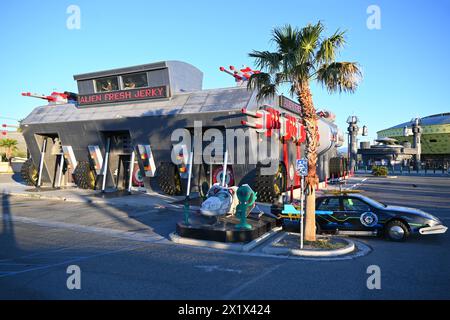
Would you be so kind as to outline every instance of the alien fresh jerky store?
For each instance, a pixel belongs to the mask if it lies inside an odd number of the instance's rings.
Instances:
[[[187,147],[177,154],[178,164],[173,163],[171,156],[173,145],[171,135],[175,129],[186,129],[184,134],[193,136],[194,130],[194,121],[201,121],[203,132],[209,128],[214,128],[224,132],[228,129],[256,130],[260,136],[277,131],[281,138],[289,131],[290,137],[280,144],[278,170],[272,177],[261,179],[258,165],[249,163],[247,154],[245,164],[235,164],[229,159],[226,173],[228,183],[238,185],[246,182],[262,192],[263,201],[271,201],[281,191],[298,182],[298,178],[293,172],[296,158],[304,152],[304,139],[296,102],[279,96],[258,103],[255,92],[247,90],[246,86],[206,90],[202,90],[203,73],[191,64],[178,61],[165,61],[130,67],[75,75],[79,94],[67,94],[67,99],[35,108],[20,124],[30,153],[30,158],[23,167],[22,175],[30,185],[37,185],[46,188],[77,186],[81,188],[100,189],[107,191],[126,189],[132,185],[160,190],[168,194],[180,194],[185,191],[187,159]],[[192,184],[193,190],[207,190],[210,185],[220,179],[223,161],[205,157],[194,163]],[[320,171],[322,178],[327,174],[329,158],[336,154],[337,128],[333,122],[326,119],[319,119],[320,140]],[[270,119],[290,119],[290,129],[270,128]],[[237,148],[235,142],[233,150],[227,150],[232,154]],[[207,142],[201,142],[204,148]]]

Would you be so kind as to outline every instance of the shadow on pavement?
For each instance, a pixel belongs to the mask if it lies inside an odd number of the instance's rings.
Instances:
[[[11,177],[13,181],[21,184],[26,185],[26,184],[23,180],[20,173],[14,173]]]
[[[14,225],[12,220],[10,204],[9,198],[10,196],[6,194],[3,194],[2,197],[1,222],[2,227],[0,235],[0,245],[2,249],[0,252],[0,258],[5,258],[4,254],[10,250],[17,250],[17,244],[14,229]]]

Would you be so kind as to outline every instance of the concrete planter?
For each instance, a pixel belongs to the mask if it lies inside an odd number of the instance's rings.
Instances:
[[[277,247],[273,246],[281,241],[285,237],[290,233],[284,233],[270,244],[262,249],[263,252],[268,254],[283,255],[290,255],[308,257],[335,257],[344,255],[349,254],[355,251],[356,247],[354,242],[347,238],[338,238],[347,244],[343,248],[337,249],[332,249],[328,250],[320,249],[315,250],[313,249],[306,249],[302,250],[298,248],[284,247]]]
[[[10,166],[9,162],[0,162],[0,173],[14,173],[13,168]]]
[[[22,166],[24,162],[24,161],[20,159],[14,158],[11,164],[13,172],[16,173],[20,173],[21,171]]]

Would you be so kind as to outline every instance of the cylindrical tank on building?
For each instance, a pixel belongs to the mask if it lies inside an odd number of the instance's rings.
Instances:
[[[339,177],[340,177],[344,176],[345,172],[347,169],[347,159],[343,157],[331,157],[329,161],[329,166],[330,176]]]

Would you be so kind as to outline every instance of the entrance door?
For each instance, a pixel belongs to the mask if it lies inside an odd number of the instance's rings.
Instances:
[[[128,131],[109,131],[103,133],[106,141],[105,145],[108,146],[108,140],[109,142],[109,150],[105,150],[104,158],[104,162],[107,162],[107,174],[105,186],[106,189],[111,188],[118,190],[124,190],[127,188],[129,176],[129,166],[131,159],[131,154],[133,151],[133,147],[130,135]]]

